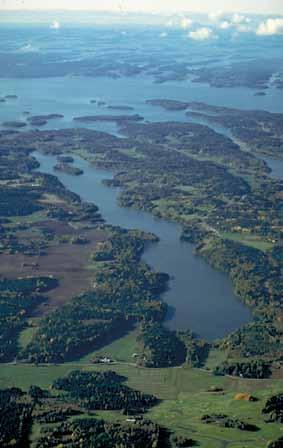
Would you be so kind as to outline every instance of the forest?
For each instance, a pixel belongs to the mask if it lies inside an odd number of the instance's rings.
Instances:
[[[241,145],[201,124],[168,122],[160,123],[120,121],[120,137],[86,129],[67,129],[58,131],[0,132],[1,160],[1,255],[7,275],[0,279],[0,302],[1,362],[51,371],[74,362],[77,370],[57,375],[50,390],[35,386],[24,392],[17,392],[11,399],[18,410],[1,437],[9,447],[12,435],[16,435],[15,446],[22,447],[31,428],[41,427],[36,447],[92,446],[130,447],[134,441],[150,448],[168,446],[195,446],[196,442],[148,420],[163,403],[155,394],[132,387],[118,369],[131,367],[140,372],[147,368],[149,372],[170,368],[170,375],[176,375],[176,371],[206,372],[217,383],[215,393],[200,390],[200,400],[208,399],[206,393],[224,402],[228,395],[222,386],[226,380],[267,380],[277,374],[276,367],[282,360],[281,292],[282,286],[281,274],[282,248],[280,244],[281,220],[281,182],[269,178],[266,164],[255,157],[253,150],[243,151]],[[183,232],[181,238],[194,244],[196,254],[230,277],[235,293],[252,311],[254,320],[221,340],[209,343],[200,339],[190,331],[170,331],[164,323],[168,307],[161,297],[170,282],[169,274],[153,271],[141,258],[148,245],[156,243],[156,236],[135,230],[125,230],[105,223],[96,205],[86,203],[65,188],[55,176],[40,173],[32,152],[38,150],[58,156],[58,163],[71,163],[76,154],[83,155],[98,167],[114,171],[114,178],[105,182],[120,189],[119,202],[123,206],[146,210],[155,215],[181,224]],[[191,425],[201,425],[202,431],[229,429],[247,433],[256,432],[245,417],[220,412],[219,407],[215,411],[203,412]],[[134,333],[135,340],[128,350],[127,361],[117,362],[113,348],[113,366],[95,365],[94,360],[100,357],[100,350],[124,339],[131,341]],[[281,398],[273,396],[268,403],[261,402],[261,427],[281,420]],[[47,259],[55,272],[63,253],[65,265],[71,253],[75,260],[84,260],[85,266],[47,277],[41,274]],[[81,370],[80,362],[88,362],[88,368],[102,368],[97,372]],[[61,303],[54,300],[63,283],[64,294]],[[4,391],[3,406],[10,406],[9,392]],[[165,107],[186,110],[184,105],[170,103]],[[275,117],[270,116],[275,132],[279,132]],[[211,363],[211,357],[216,353],[216,361]],[[128,413],[134,421],[126,422]],[[280,441],[268,444],[275,447]],[[144,413],[146,420],[137,416]]]
[[[76,371],[72,371],[67,377],[58,379],[52,386],[56,389],[66,391],[75,400],[80,400],[81,406],[91,410],[123,410],[124,414],[143,413],[147,409],[157,404],[157,400],[154,396],[142,394],[138,391],[134,391],[127,386],[123,384],[126,379],[118,375],[113,371],[109,371],[100,373],[95,373]]]

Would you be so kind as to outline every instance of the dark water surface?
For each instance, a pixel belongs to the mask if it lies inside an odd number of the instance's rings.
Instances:
[[[201,336],[211,340],[225,335],[251,319],[251,313],[233,294],[231,283],[225,275],[214,270],[201,259],[193,254],[193,245],[180,241],[181,228],[179,225],[155,218],[149,213],[121,207],[117,204],[118,189],[108,187],[102,184],[102,180],[111,178],[111,173],[97,169],[81,158],[75,157],[75,166],[82,168],[85,173],[81,176],[74,176],[56,171],[56,175],[68,189],[80,195],[83,200],[94,203],[99,206],[100,211],[108,223],[130,229],[135,228],[154,233],[160,238],[159,243],[153,244],[148,247],[143,258],[148,263],[156,270],[166,272],[172,277],[169,290],[163,294],[163,300],[169,304],[169,310],[167,324],[171,329],[191,329]],[[54,174],[53,167],[56,162],[56,157],[43,155],[37,152],[34,154],[41,165],[39,171]]]

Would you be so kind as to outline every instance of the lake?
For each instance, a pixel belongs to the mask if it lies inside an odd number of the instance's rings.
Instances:
[[[163,299],[169,306],[166,325],[172,329],[190,329],[199,335],[210,340],[226,335],[251,319],[251,312],[234,295],[231,283],[226,275],[214,270],[199,257],[195,256],[193,245],[180,241],[181,229],[179,225],[155,218],[149,213],[132,209],[120,207],[117,202],[119,189],[106,187],[101,181],[111,178],[111,172],[97,169],[86,161],[78,157],[74,157],[76,166],[84,170],[83,176],[75,176],[52,170],[56,162],[56,157],[36,152],[34,154],[40,163],[39,171],[47,173],[55,174],[68,189],[80,195],[83,200],[94,203],[98,206],[102,215],[108,224],[118,225],[125,228],[131,229],[135,228],[153,233],[159,237],[160,241],[149,246],[146,250],[143,259],[156,270],[168,273],[171,278],[168,291],[163,294]]]
[[[63,114],[65,118],[52,120],[40,129],[52,129],[82,127],[118,134],[118,127],[113,123],[99,122],[88,124],[82,124],[73,120],[74,116],[102,114],[121,114],[121,111],[107,109],[108,106],[126,105],[133,107],[133,112],[142,115],[146,121],[190,121],[183,110],[171,112],[146,104],[146,100],[156,98],[166,98],[185,101],[198,101],[214,105],[245,109],[255,109],[273,112],[283,112],[283,89],[276,89],[270,85],[263,96],[255,96],[255,90],[246,87],[224,88],[211,87],[207,84],[194,83],[190,80],[155,83],[153,77],[143,75],[113,79],[105,76],[95,77],[73,76],[71,71],[68,76],[61,77],[35,78],[22,77],[1,79],[1,95],[18,95],[18,99],[0,103],[0,130],[2,121],[26,120],[27,114],[36,115],[55,113]],[[84,170],[84,175],[77,177],[53,170],[56,158],[35,153],[41,164],[40,170],[56,175],[68,189],[80,195],[83,200],[97,204],[107,223],[129,228],[136,228],[156,234],[161,241],[148,247],[143,257],[154,269],[166,272],[171,276],[168,290],[163,295],[163,299],[170,305],[166,325],[173,329],[185,329],[190,328],[198,334],[211,340],[225,335],[251,319],[251,313],[233,294],[231,282],[224,274],[215,271],[200,258],[194,255],[194,249],[192,245],[180,241],[181,227],[176,224],[156,219],[148,213],[120,207],[116,201],[120,190],[103,186],[102,181],[111,177],[112,173],[96,169],[81,158],[75,157],[76,165]],[[239,55],[250,58],[262,58],[263,44],[256,46],[252,37],[227,42],[220,39],[211,43],[198,45],[185,38],[182,31],[169,33],[165,40],[160,38],[160,30],[131,28],[121,34],[121,30],[110,30],[99,28],[66,28],[55,33],[47,28],[25,26],[17,31],[16,44],[14,29],[2,28],[1,51],[20,55],[20,61],[46,54],[46,63],[58,59],[79,60],[96,55],[98,60],[102,59],[133,62],[138,60],[143,64],[159,62],[160,65],[167,65],[173,59],[192,65],[201,59],[219,59],[218,64],[228,64],[239,59]],[[282,178],[283,161],[266,160],[272,170],[271,176]],[[271,57],[277,58],[281,47],[269,45],[267,41],[265,50]],[[104,106],[89,103],[92,99],[105,102]],[[224,129],[213,127],[219,132],[228,133]],[[33,129],[29,124],[22,130]],[[144,43],[150,41],[150,47]]]

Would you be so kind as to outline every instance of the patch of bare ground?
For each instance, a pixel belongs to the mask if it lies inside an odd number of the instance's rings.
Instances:
[[[105,241],[107,237],[106,231],[102,229],[89,229],[80,233],[88,240],[88,244],[79,244],[63,243],[49,246],[47,250],[47,254],[42,256],[29,256],[22,254],[0,254],[1,275],[6,278],[48,276],[50,275],[56,277],[59,281],[58,287],[50,291],[46,294],[47,300],[38,307],[34,312],[34,316],[46,315],[51,311],[61,306],[77,295],[83,293],[91,288],[91,280],[90,257],[99,242]],[[64,223],[61,229],[62,233],[66,234],[66,228]],[[56,234],[61,224],[56,221]]]
[[[66,222],[62,222],[53,220],[45,220],[47,221],[42,221],[33,224],[33,227],[36,227],[44,231],[49,231],[54,232],[57,236],[64,235],[73,235],[77,233],[76,229]]]

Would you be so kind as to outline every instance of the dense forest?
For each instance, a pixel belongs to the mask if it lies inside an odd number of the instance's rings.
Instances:
[[[58,447],[63,448],[72,446],[72,448],[88,447],[89,448],[114,448],[118,446],[122,448],[129,448],[133,446],[136,448],[159,448],[163,447],[164,439],[162,435],[162,430],[155,424],[146,420],[131,425],[106,422],[102,420],[92,419],[81,419],[70,422],[63,423],[58,427],[45,433],[38,441],[36,448],[54,448]]]
[[[238,376],[242,378],[251,378],[260,379],[269,378],[271,375],[270,363],[266,362],[262,360],[253,360],[245,362],[239,362],[227,361],[217,366],[214,371],[214,375],[223,375]]]
[[[282,423],[283,421],[283,394],[279,394],[274,396],[273,396],[268,399],[262,411],[262,412],[265,416],[267,421],[271,423],[273,422],[278,423]]]
[[[143,412],[157,403],[157,399],[153,396],[144,394],[133,390],[122,383],[127,379],[118,375],[113,371],[101,372],[94,373],[78,371],[73,371],[66,377],[56,380],[52,387],[68,392],[74,400],[79,400],[82,406],[91,410],[123,410],[124,413]]]
[[[3,448],[11,446],[18,448],[29,446],[27,444],[28,436],[31,424],[32,402],[20,389],[14,388],[9,389],[0,390],[0,443]]]
[[[27,319],[30,314],[44,299],[43,293],[57,286],[57,281],[53,278],[44,278],[36,277],[26,279],[10,280],[6,279],[0,280],[0,337],[1,341],[0,352],[0,362],[8,362],[14,360],[18,352],[18,339],[20,331],[24,329],[27,324]]]
[[[108,251],[107,255],[108,261],[93,277],[95,286],[94,290],[75,298],[58,310],[40,321],[38,329],[31,342],[19,356],[31,362],[61,362],[78,358],[87,353],[126,333],[136,322],[151,320],[163,320],[166,310],[166,306],[159,298],[159,294],[165,289],[168,276],[152,272],[140,259],[143,248],[147,242],[152,240],[152,236],[132,231],[125,231],[118,228],[110,228],[109,238],[107,243]],[[105,244],[100,246],[105,258]]]

